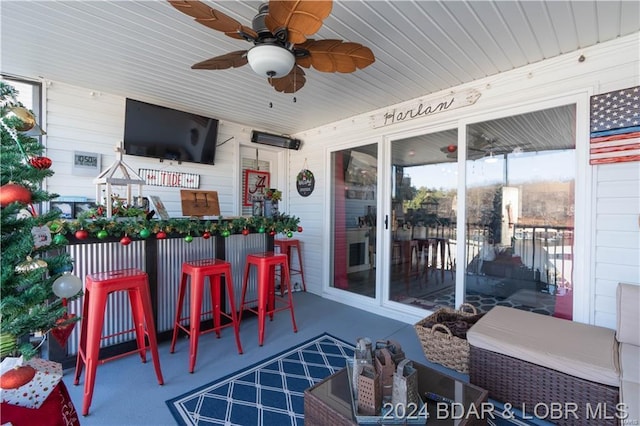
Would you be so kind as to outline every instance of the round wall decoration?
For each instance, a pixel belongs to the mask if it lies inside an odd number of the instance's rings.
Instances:
[[[305,168],[300,171],[297,176],[296,183],[297,190],[300,195],[304,197],[308,196],[313,192],[315,185],[315,179],[313,173],[309,170]]]

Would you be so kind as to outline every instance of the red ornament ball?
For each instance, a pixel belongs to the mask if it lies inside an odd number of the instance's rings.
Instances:
[[[242,233],[244,236],[249,235],[250,231],[248,229],[244,228],[242,231]]]
[[[300,226],[297,227],[297,232],[302,232],[303,230],[304,229]]]
[[[85,229],[81,229],[75,232],[75,237],[79,240],[83,240],[88,238],[89,237],[89,233]]]
[[[120,243],[125,246],[130,245],[132,241],[130,237],[126,235],[120,239]]]
[[[211,233],[208,231],[204,231],[202,235],[203,239],[209,239],[211,237]]]
[[[166,239],[167,237],[167,233],[161,230],[156,235],[156,239]]]
[[[34,168],[42,170],[50,168],[52,164],[52,160],[50,158],[42,156],[38,156],[34,157],[30,157],[29,162]]]
[[[34,378],[36,371],[33,367],[27,365],[23,366],[17,367],[11,369],[0,376],[0,387],[3,389],[15,389],[20,387],[30,382]]]
[[[21,185],[10,182],[0,187],[0,206],[5,207],[14,202],[19,202],[25,204],[31,203],[31,192],[25,187]]]
[[[275,236],[276,234],[277,233],[273,230],[272,229],[269,233],[270,236]]]
[[[447,146],[447,150],[449,153],[453,153],[457,151],[457,145],[452,144]]]

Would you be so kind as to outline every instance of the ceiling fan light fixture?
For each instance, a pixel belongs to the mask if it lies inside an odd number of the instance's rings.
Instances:
[[[255,73],[261,76],[269,78],[280,78],[288,75],[295,63],[295,58],[292,52],[283,47],[267,44],[263,44],[255,46],[248,51],[247,58],[249,64]]]
[[[493,152],[490,152],[489,155],[484,158],[484,161],[487,163],[496,163],[498,160],[499,159],[495,156],[494,156]]]

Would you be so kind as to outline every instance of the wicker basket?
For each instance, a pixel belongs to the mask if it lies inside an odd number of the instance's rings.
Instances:
[[[443,312],[450,313],[455,313],[461,316],[470,316],[477,315],[477,311],[475,307],[465,302],[456,310],[449,308],[442,308],[414,325],[418,338],[422,345],[425,356],[429,361],[440,364],[444,366],[465,374],[469,372],[469,344],[467,340],[454,336],[451,332],[448,327],[442,324],[436,324],[431,327],[425,326],[425,324],[432,323],[438,315]],[[465,312],[466,307],[473,312]]]

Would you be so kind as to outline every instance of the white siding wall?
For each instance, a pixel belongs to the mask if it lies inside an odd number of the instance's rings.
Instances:
[[[306,283],[309,291],[327,296],[325,285],[329,280],[328,231],[330,227],[329,203],[328,148],[341,148],[356,144],[375,143],[400,132],[426,132],[437,127],[455,127],[459,120],[471,120],[483,114],[517,113],[517,108],[526,108],[527,104],[551,101],[555,97],[581,92],[585,96],[640,84],[639,35],[631,36],[452,89],[458,91],[474,88],[482,92],[481,99],[473,106],[374,130],[370,125],[372,114],[388,111],[388,107],[295,135],[304,142],[300,151],[287,151],[288,161],[280,163],[281,171],[287,173],[284,211],[300,217],[304,232],[295,236],[302,240]],[[640,283],[640,241],[638,228],[640,171],[640,163],[587,166],[588,160],[585,155],[583,161],[588,182],[583,182],[582,193],[592,197],[576,201],[591,213],[581,226],[587,228],[586,249],[588,265],[577,265],[587,270],[588,282],[583,284],[586,295],[576,298],[581,320],[614,328],[615,306],[615,284],[620,281]],[[73,150],[101,153],[103,170],[116,160],[114,148],[123,138],[125,98],[55,82],[45,82],[47,115],[45,121],[47,154],[53,161],[56,174],[47,182],[48,189],[61,195],[96,196],[91,177],[79,177],[72,174],[71,163]],[[171,165],[155,160],[125,155],[124,161],[133,168],[170,169],[200,174],[202,189],[218,191],[222,216],[239,214],[240,169],[239,164],[239,144],[249,144],[250,132],[236,123],[220,122],[218,142],[233,139],[218,148],[214,167],[189,163]],[[143,193],[161,196],[172,216],[181,216],[179,189],[146,186]],[[300,197],[295,188],[296,175],[305,166],[315,174],[316,182],[315,190],[309,197]],[[579,123],[578,144],[588,144],[588,122]],[[442,97],[449,93],[450,89],[431,95],[426,99]],[[380,313],[399,317],[396,313],[378,309]],[[577,61],[581,53],[587,58],[584,62]]]
[[[615,329],[616,307],[615,291],[618,282],[640,283],[640,161],[607,165],[601,165],[597,167],[595,219],[596,226],[594,266],[595,289],[594,296],[594,323]]]
[[[44,127],[48,134],[45,143],[47,147],[47,155],[53,160],[54,176],[46,182],[49,190],[62,196],[82,196],[95,199],[96,187],[93,183],[93,177],[74,176],[72,170],[72,161],[73,151],[101,153],[102,171],[116,161],[115,147],[122,141],[124,129],[125,98],[98,92],[57,82],[47,82],[45,86],[46,112]],[[238,145],[242,142],[248,143],[250,135],[234,123],[219,122],[218,145],[233,136],[235,138],[217,147],[215,165],[204,165],[192,163],[162,162],[156,159],[145,158],[125,155],[123,161],[137,172],[139,168],[173,171],[200,174],[200,189],[218,191],[221,214],[227,216],[238,214],[240,181],[236,178],[239,174]],[[159,195],[172,218],[182,216],[179,189],[156,186],[143,186],[143,195]],[[124,195],[124,191],[118,192],[118,187],[113,191]],[[132,192],[137,195],[137,187]]]
[[[635,35],[549,60],[434,94],[424,99],[435,99],[447,96],[450,90],[461,91],[472,88],[480,90],[482,95],[475,105],[377,129],[371,128],[372,115],[388,111],[391,107],[361,115],[295,135],[303,141],[302,150],[291,153],[289,183],[292,189],[287,210],[303,218],[304,231],[299,237],[305,242],[304,259],[308,290],[338,300],[348,300],[349,295],[337,295],[324,285],[330,281],[330,260],[328,252],[330,221],[329,194],[331,178],[327,174],[329,164],[328,147],[341,148],[350,144],[381,142],[397,133],[407,133],[423,129],[425,133],[449,123],[454,128],[459,120],[474,121],[488,114],[516,114],[518,108],[525,108],[531,103],[553,102],[553,98],[580,93],[588,104],[588,95],[640,85],[639,35]],[[577,199],[578,207],[586,209],[585,220],[575,226],[583,226],[586,265],[576,265],[585,270],[585,282],[580,286],[585,294],[576,297],[576,316],[578,320],[615,328],[615,284],[620,281],[639,283],[638,189],[640,182],[639,164],[588,166],[589,118],[578,124],[577,143],[583,145],[581,162],[586,182],[576,189],[582,194],[582,199]],[[317,180],[315,192],[305,199],[295,192],[295,176],[306,160]],[[619,218],[598,211],[597,215],[593,214],[612,194],[605,187],[618,187],[614,194],[629,203]],[[397,317],[397,312],[382,310],[378,312]],[[577,61],[581,53],[587,59],[583,62]],[[600,179],[596,188],[594,175]],[[372,305],[359,305],[370,310]],[[606,224],[610,221],[616,222],[616,226]],[[583,116],[588,116],[588,111],[583,111]],[[590,266],[597,265],[594,272]],[[414,105],[415,101],[403,105]]]

